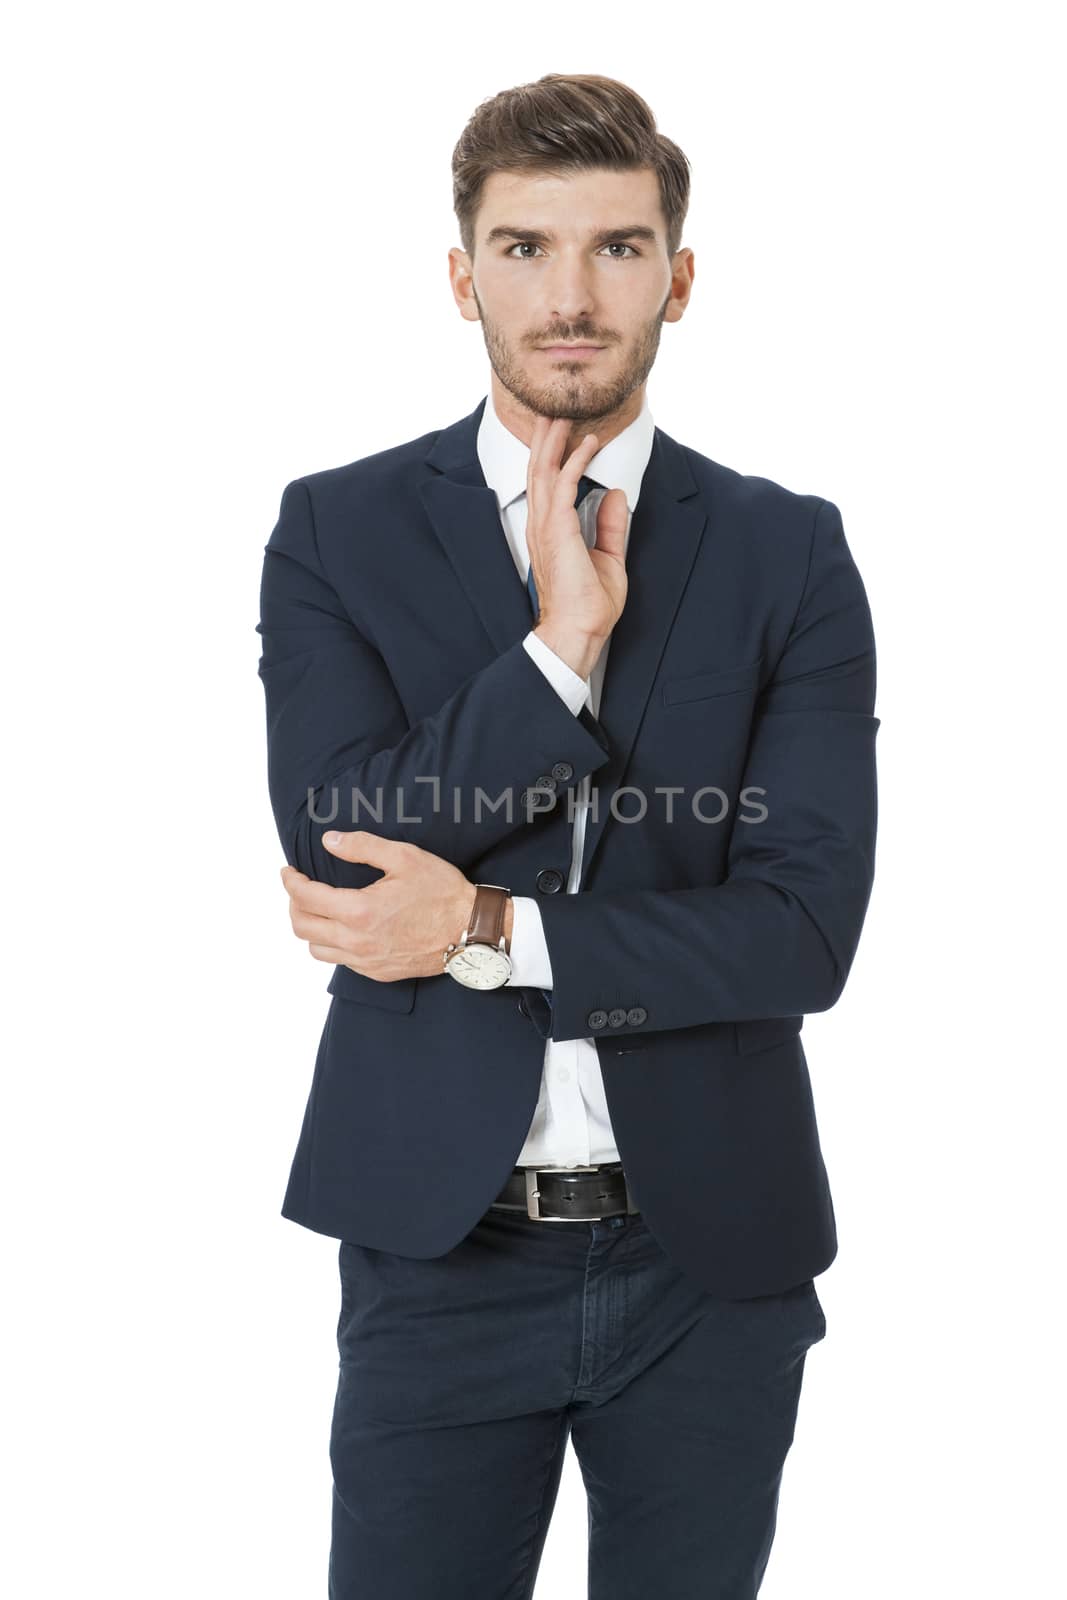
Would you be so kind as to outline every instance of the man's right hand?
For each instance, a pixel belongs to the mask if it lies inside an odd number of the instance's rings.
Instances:
[[[625,493],[621,488],[609,489],[599,505],[594,548],[587,549],[574,503],[581,475],[600,446],[596,434],[586,435],[561,466],[561,457],[573,425],[566,419],[534,418],[527,478],[527,544],[540,604],[540,616],[534,632],[581,677],[588,678],[625,605],[628,586],[624,558],[628,511]]]

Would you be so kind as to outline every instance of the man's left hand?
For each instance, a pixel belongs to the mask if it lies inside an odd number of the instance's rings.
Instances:
[[[450,943],[458,942],[473,909],[476,886],[450,862],[414,844],[386,839],[362,829],[322,836],[325,847],[339,859],[380,869],[385,875],[363,888],[340,888],[311,879],[290,865],[281,869],[281,878],[290,897],[290,915],[294,934],[309,941],[310,954],[320,961],[344,965],[374,980],[388,982],[402,978],[443,975],[443,955]]]

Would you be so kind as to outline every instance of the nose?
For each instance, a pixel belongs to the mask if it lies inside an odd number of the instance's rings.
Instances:
[[[573,328],[591,323],[596,302],[592,278],[594,269],[591,263],[585,263],[579,258],[569,259],[564,252],[552,265],[547,280],[546,320],[550,326]],[[587,336],[572,331],[563,342],[579,342]],[[589,342],[600,342],[589,335]]]

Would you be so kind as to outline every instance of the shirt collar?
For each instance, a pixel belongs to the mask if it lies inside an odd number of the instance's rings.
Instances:
[[[590,460],[585,475],[608,488],[620,487],[624,490],[631,514],[636,507],[642,479],[653,447],[654,425],[645,392],[641,412],[624,430],[607,442]],[[477,437],[477,452],[486,484],[496,492],[500,511],[526,491],[529,447],[503,424],[496,413],[491,392],[487,395]]]

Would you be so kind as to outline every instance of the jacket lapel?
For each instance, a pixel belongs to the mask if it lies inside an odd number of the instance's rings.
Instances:
[[[625,606],[609,640],[598,718],[612,750],[608,761],[591,776],[595,791],[586,819],[580,887],[588,886],[591,864],[611,818],[612,799],[621,786],[656,673],[707,522],[706,511],[697,496],[697,485],[681,447],[657,427],[631,523],[626,560],[628,588]],[[620,815],[634,815],[639,809],[637,796],[623,796],[618,808]]]
[[[624,609],[610,639],[598,719],[612,750],[608,761],[593,774],[596,806],[587,812],[580,885],[586,887],[590,866],[611,817],[612,798],[621,786],[652,684],[707,523],[707,512],[697,496],[698,488],[682,447],[657,427],[631,524],[627,553],[628,594]],[[431,522],[497,653],[504,653],[533,626],[528,597],[504,536],[495,495],[485,482],[475,447],[484,398],[472,414],[440,432],[424,459],[434,475],[419,483],[419,495]],[[637,803],[624,797],[618,808],[622,815],[631,815]]]
[[[505,536],[495,493],[486,484],[477,453],[477,434],[485,399],[481,400],[473,414],[441,431],[424,460],[434,473],[419,484],[419,494],[434,529],[497,654],[503,653],[527,633],[533,623],[528,593],[518,573]]]

